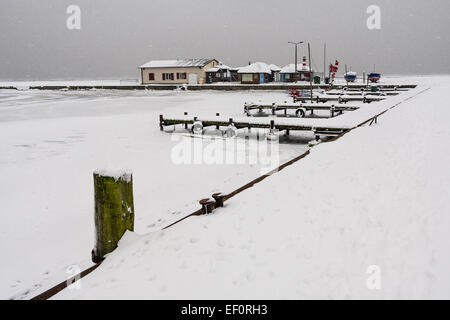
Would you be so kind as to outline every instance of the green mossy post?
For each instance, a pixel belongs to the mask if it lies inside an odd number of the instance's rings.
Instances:
[[[96,240],[94,249],[92,253],[92,258],[93,262],[97,263],[103,260],[105,255],[113,251],[126,230],[134,231],[134,207],[133,198],[132,175],[130,172],[116,173],[111,173],[104,171],[97,171],[93,173],[94,180],[95,202],[95,216]]]

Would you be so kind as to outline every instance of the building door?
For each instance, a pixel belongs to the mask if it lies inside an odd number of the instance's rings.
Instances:
[[[264,74],[260,74],[260,84],[263,83],[264,83]]]
[[[188,82],[190,85],[193,84],[198,84],[197,74],[189,74],[188,77]]]

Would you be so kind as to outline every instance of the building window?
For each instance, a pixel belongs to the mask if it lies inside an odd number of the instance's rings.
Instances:
[[[286,74],[285,77],[286,79],[290,79],[290,74]]]
[[[216,73],[216,77],[219,78],[221,78],[221,73],[217,72],[219,73]]]
[[[154,75],[154,73],[149,73],[149,81],[151,81],[155,80]]]
[[[187,78],[186,73],[177,73],[177,79],[186,79]]]
[[[242,74],[242,81],[247,82],[252,82],[253,80],[252,74]]]
[[[163,73],[162,76],[162,80],[174,80],[174,74],[172,73]]]

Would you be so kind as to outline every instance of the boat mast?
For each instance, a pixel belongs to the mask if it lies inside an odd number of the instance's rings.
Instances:
[[[326,70],[326,41],[324,44],[324,53],[323,68],[324,66],[323,71],[323,80],[325,84]]]
[[[312,80],[313,75],[311,67],[311,57],[310,44],[308,41],[308,48],[309,64],[309,70],[310,86],[310,94],[311,104],[313,101],[312,84]]]
[[[344,77],[347,84],[348,87],[347,69],[347,65],[345,63],[345,70]]]

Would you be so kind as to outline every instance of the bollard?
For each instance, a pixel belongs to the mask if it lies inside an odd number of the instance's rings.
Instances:
[[[214,208],[213,206],[215,202],[209,198],[206,198],[199,201],[199,202],[202,207],[202,214],[208,214],[212,212]]]
[[[224,199],[224,197],[226,196],[219,192],[220,193],[214,193],[212,196],[212,197],[215,201],[215,207],[217,208],[219,207],[223,207]]]
[[[162,131],[164,130],[163,125],[164,122],[163,115],[159,115],[160,126],[160,130]]]
[[[134,231],[134,208],[133,197],[132,176],[132,172],[120,172],[120,173],[104,171],[95,171],[93,175],[94,179],[95,205],[95,228],[96,240],[94,249],[92,251],[92,262],[97,263],[103,260],[105,255],[116,249],[119,241],[123,235],[127,230]]]

